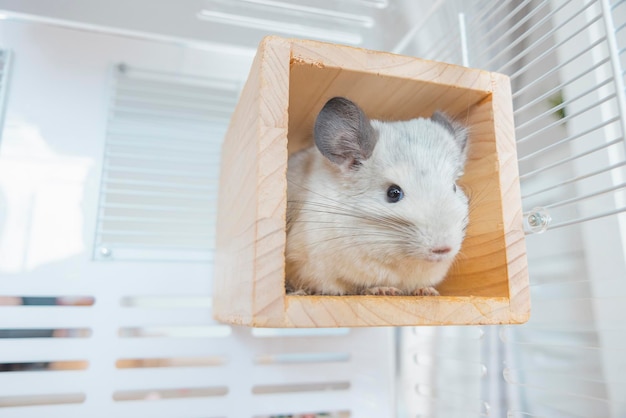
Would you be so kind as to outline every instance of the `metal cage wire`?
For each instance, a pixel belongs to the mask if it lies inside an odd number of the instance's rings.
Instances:
[[[439,27],[423,26],[422,31],[439,31],[456,23],[456,15],[465,14],[469,65],[505,73],[511,77],[523,203],[528,220],[528,233],[548,232],[527,237],[533,311],[527,326],[484,328],[476,335],[465,329],[412,330],[403,332],[404,346],[409,353],[402,358],[412,383],[406,403],[408,416],[615,417],[626,414],[626,404],[620,394],[626,389],[618,371],[626,371],[626,363],[619,358],[625,347],[622,305],[626,297],[623,275],[624,166],[625,101],[624,78],[626,42],[626,6],[624,1],[525,1],[513,2],[482,2],[480,6],[449,3],[438,11]],[[411,50],[415,55],[462,64],[464,42],[461,30],[444,33],[431,48]]]

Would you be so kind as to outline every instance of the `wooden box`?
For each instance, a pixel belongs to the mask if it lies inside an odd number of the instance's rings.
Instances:
[[[393,54],[316,42],[268,37],[262,41],[228,130],[222,150],[214,288],[214,317],[228,323],[264,327],[327,327],[521,323],[528,319],[530,307],[525,241],[523,229],[510,85],[508,77],[500,74]],[[326,101],[335,96],[345,96],[358,103],[371,119],[398,120],[429,116],[439,109],[470,125],[469,154],[465,174],[460,183],[470,197],[470,220],[460,259],[439,288],[441,296],[291,296],[285,294],[286,176],[288,155],[312,144],[312,127],[317,114]]]

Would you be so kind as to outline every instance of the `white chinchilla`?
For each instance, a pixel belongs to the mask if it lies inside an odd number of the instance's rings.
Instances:
[[[432,117],[393,122],[369,120],[360,107],[346,98],[336,97],[327,102],[317,117],[314,129],[315,146],[291,155],[288,164],[288,188],[286,270],[287,291],[296,294],[347,295],[439,295],[434,287],[443,280],[461,247],[468,221],[468,198],[455,182],[463,173],[466,158],[468,133],[465,127],[437,111]]]

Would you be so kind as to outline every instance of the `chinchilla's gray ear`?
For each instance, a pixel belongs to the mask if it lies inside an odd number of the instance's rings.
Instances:
[[[455,121],[442,112],[437,111],[432,115],[431,120],[434,122],[439,124],[445,128],[450,132],[453,137],[455,142],[459,147],[464,160],[466,158],[467,150],[467,144],[469,132],[467,127]]]
[[[376,130],[372,127],[370,121],[360,107],[353,102],[343,97],[334,97],[327,102],[318,115],[314,127],[314,136],[316,145],[323,155],[335,164],[352,168],[358,167],[362,162],[371,156],[378,137]]]

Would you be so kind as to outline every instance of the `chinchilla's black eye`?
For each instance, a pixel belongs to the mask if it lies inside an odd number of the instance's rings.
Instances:
[[[456,193],[457,191],[457,187],[455,183],[453,183],[453,192]]]
[[[395,203],[401,200],[404,196],[404,194],[402,190],[399,186],[395,185],[391,185],[387,190],[386,197],[387,195],[387,202],[391,203]]]

